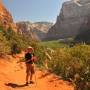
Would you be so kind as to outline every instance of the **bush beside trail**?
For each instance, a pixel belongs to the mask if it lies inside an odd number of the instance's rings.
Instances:
[[[10,48],[9,43],[6,39],[5,36],[4,37],[2,33],[0,33],[0,54],[4,54],[5,53],[6,54],[10,52]]]
[[[74,84],[76,89],[79,90],[89,90],[90,88],[90,46],[88,45],[82,44],[84,45],[77,45],[71,48],[60,48],[56,49],[54,53],[50,54],[50,55],[52,59],[50,60],[48,59],[47,63],[48,67],[50,70],[58,75],[62,76],[62,78],[70,81],[74,83],[72,84]]]
[[[35,46],[37,47],[36,50],[36,55],[38,56],[38,60],[39,59],[37,64],[39,64],[39,66],[43,66],[44,67],[50,71],[60,76],[64,79],[69,81],[72,82],[75,87],[76,90],[89,90],[90,88],[90,45],[82,44],[77,44],[72,47],[67,47],[67,46],[65,47],[53,48],[49,46],[49,49],[46,47],[42,45],[38,44]],[[47,57],[48,56],[44,53],[47,52],[51,58],[51,59]],[[51,52],[52,49],[55,52]],[[47,45],[48,47],[48,42]]]

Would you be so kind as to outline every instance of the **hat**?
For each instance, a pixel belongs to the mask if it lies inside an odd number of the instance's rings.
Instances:
[[[33,49],[30,45],[28,48],[29,49]]]

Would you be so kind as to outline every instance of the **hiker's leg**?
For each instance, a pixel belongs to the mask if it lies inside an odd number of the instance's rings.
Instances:
[[[26,81],[27,83],[30,75],[29,68],[29,64],[26,64]]]
[[[29,77],[29,73],[27,73],[26,76],[26,82],[28,82]]]
[[[33,81],[33,76],[35,72],[34,67],[34,65],[31,65],[31,70],[30,81]]]
[[[33,76],[32,72],[30,76],[30,81],[32,81]]]

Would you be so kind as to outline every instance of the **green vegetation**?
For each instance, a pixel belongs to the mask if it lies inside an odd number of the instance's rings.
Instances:
[[[40,46],[41,45],[47,48],[54,48],[52,49],[60,48],[67,47],[69,46],[63,43],[59,43],[61,42],[58,40],[54,40],[56,41],[46,41],[40,42]]]
[[[90,46],[86,45],[78,45],[76,46],[75,46],[71,48],[65,48],[56,50],[56,52],[52,54],[52,60],[49,60],[48,65],[51,70],[57,74],[62,76],[64,79],[68,79],[74,82],[74,83],[77,87],[79,90],[88,90],[87,87],[87,85],[90,81]]]
[[[48,67],[48,70],[49,70],[57,74],[58,75],[62,76],[63,79],[71,81],[74,85],[76,89],[77,90],[89,90],[90,86],[90,46],[85,44],[78,44],[72,47],[68,47],[66,46],[65,48],[65,46],[62,48],[61,49],[59,45],[59,48],[55,48],[57,47],[55,44],[58,42],[56,41],[57,42],[53,41],[49,41],[51,42],[42,42],[42,45],[44,45],[44,47],[38,48],[38,52],[37,50],[39,57],[38,65],[39,64],[43,66],[46,67],[46,68]],[[46,45],[49,48],[51,48],[53,46],[53,42],[54,43],[55,47],[50,50],[50,49],[46,49]],[[51,59],[50,59],[46,56],[45,52],[46,52],[50,55]],[[54,52],[51,52],[51,50],[54,50]],[[47,62],[47,66],[46,66],[46,62]],[[63,46],[62,44],[61,47]]]
[[[0,32],[0,55],[5,53],[9,53],[10,52],[10,48],[9,43],[6,39],[2,32]]]

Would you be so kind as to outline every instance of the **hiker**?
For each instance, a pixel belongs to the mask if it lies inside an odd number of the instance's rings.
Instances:
[[[28,47],[28,48],[25,54],[25,58],[26,68],[26,85],[28,85],[30,83],[30,84],[34,84],[33,79],[32,81],[33,77],[34,72],[35,74],[34,66],[34,62],[36,59],[35,55],[33,53],[33,48],[32,47]],[[30,76],[30,81],[28,84],[28,80]]]

